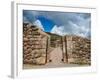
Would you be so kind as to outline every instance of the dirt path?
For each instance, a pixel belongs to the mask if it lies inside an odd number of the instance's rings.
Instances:
[[[49,58],[53,61],[51,62],[53,66],[54,63],[55,64],[61,64],[62,63],[61,58],[62,60],[62,51],[60,47],[58,47],[54,49],[50,54],[51,57]]]
[[[75,64],[70,64],[64,63],[61,61],[62,57],[62,51],[60,47],[58,47],[54,49],[50,54],[51,57],[49,58],[53,61],[51,62],[49,62],[44,65],[32,65],[24,64],[24,67],[22,68],[27,69],[31,69],[34,68],[32,69],[36,68],[34,69],[38,68],[36,69],[41,68],[49,68],[62,67],[79,67],[81,65]]]

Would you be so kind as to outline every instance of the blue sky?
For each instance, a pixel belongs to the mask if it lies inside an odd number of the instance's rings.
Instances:
[[[53,33],[61,35],[65,35],[69,34],[72,35],[76,35],[88,38],[92,37],[91,36],[91,14],[89,13],[79,13],[67,12],[63,12],[47,11],[37,11],[27,10],[23,10],[23,21],[25,22],[29,22],[38,26],[44,30],[44,31]]]
[[[52,28],[55,24],[52,20],[45,18],[41,16],[40,17],[39,15],[38,20],[40,20],[42,24],[44,29],[46,32],[50,32]]]

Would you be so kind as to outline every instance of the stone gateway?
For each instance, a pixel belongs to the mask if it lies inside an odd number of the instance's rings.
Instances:
[[[37,26],[29,23],[23,23],[23,64],[41,65],[45,65],[46,64],[51,63],[51,65],[56,64],[60,65],[60,63],[63,64],[75,64],[82,65],[86,64],[90,65],[91,63],[91,40],[89,40],[89,39],[74,35],[69,35],[61,36],[59,35],[46,32],[45,32]]]

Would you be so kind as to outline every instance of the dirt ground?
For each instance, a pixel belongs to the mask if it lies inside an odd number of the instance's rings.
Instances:
[[[63,62],[63,61],[60,60],[62,59],[62,51],[60,47],[55,48],[53,51],[51,51],[50,55],[51,57],[50,58],[52,60],[52,62],[50,62],[44,65],[32,65],[32,64],[25,64],[23,65],[23,69],[34,69],[35,68],[36,69],[37,68],[38,69],[38,68],[56,68],[56,67],[78,67],[82,65],[78,65],[78,64],[68,64]],[[84,66],[88,66],[88,65],[84,65]],[[82,66],[83,66],[83,65]]]

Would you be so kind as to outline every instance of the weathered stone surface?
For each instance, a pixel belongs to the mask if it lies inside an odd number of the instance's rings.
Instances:
[[[47,34],[45,34],[42,30],[42,33],[40,29],[33,25],[27,24],[28,25],[24,24],[23,27],[23,63],[28,64],[45,64],[46,56],[47,41],[48,37],[49,38]]]
[[[64,52],[63,50],[64,54],[64,56],[68,56],[66,57],[64,57],[65,62],[66,62],[66,58],[68,58],[68,62],[67,63],[83,64],[91,64],[91,41],[88,39],[82,37],[76,36],[72,36],[70,35],[68,36],[69,35],[63,37],[63,44],[64,42],[63,46],[64,44],[63,48]]]
[[[38,57],[40,58],[36,58],[36,64],[45,64],[45,57]]]
[[[75,44],[74,42],[73,45],[72,55],[74,55],[73,59],[74,58],[75,59],[74,63],[83,64],[91,64],[91,41],[88,39],[76,36],[77,37],[73,37],[72,39],[72,43],[74,40]]]

